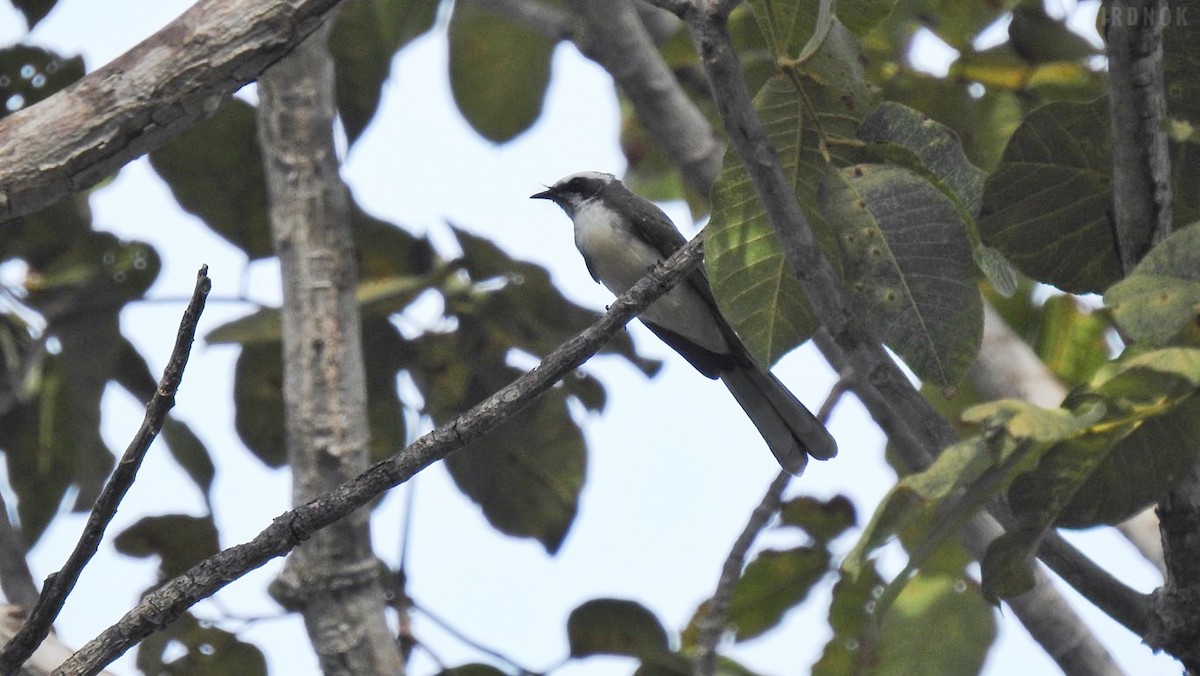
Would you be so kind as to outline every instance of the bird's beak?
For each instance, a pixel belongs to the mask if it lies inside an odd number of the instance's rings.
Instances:
[[[540,192],[530,196],[530,199],[545,199],[553,201],[555,200],[555,196],[552,188],[545,191]]]

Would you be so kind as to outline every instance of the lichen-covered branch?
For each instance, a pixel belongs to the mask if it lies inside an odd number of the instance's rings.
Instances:
[[[68,194],[90,188],[139,156],[160,147],[212,113],[232,93],[253,80],[312,33],[340,0],[200,0],[180,17],[121,56],[88,75],[74,85],[29,108],[0,119],[0,223],[34,212]]]

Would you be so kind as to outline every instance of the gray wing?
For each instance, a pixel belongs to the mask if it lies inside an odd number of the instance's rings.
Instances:
[[[609,198],[623,203],[626,213],[633,215],[632,222],[639,235],[666,258],[685,245],[686,240],[666,214],[653,203],[634,194],[622,184],[611,186],[616,189],[610,193]],[[690,273],[687,280],[706,301],[718,319],[721,329],[732,349],[735,362],[749,365],[757,364],[740,338],[722,314],[710,287],[704,267],[700,265]],[[716,362],[704,364],[708,368],[703,368],[689,358],[698,369],[711,377],[714,370],[724,370],[728,365],[719,366]],[[671,340],[663,339],[678,351],[682,351]]]
[[[664,259],[669,257],[685,245],[687,241],[666,214],[653,203],[632,193],[622,184],[616,184],[610,187],[609,199],[622,203],[625,208],[624,212],[632,215],[632,224],[640,236],[661,254]],[[717,305],[711,291],[704,268],[700,266],[688,275],[688,280],[715,310]]]

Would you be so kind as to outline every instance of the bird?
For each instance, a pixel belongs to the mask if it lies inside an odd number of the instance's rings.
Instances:
[[[704,271],[701,266],[639,314],[644,325],[706,377],[721,380],[756,427],[781,467],[794,476],[802,475],[810,457],[827,461],[838,453],[836,442],[821,422],[768,370],[759,365],[718,307]],[[584,171],[568,175],[530,199],[546,199],[558,205],[573,221],[575,242],[593,279],[617,295],[623,294],[654,267],[686,244],[686,239],[660,207],[631,191],[611,173]]]

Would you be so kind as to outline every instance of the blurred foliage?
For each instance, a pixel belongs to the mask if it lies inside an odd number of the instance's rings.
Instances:
[[[1036,546],[1053,528],[1109,525],[1153,503],[1197,457],[1200,233],[1200,80],[1195,25],[1171,26],[1164,34],[1176,230],[1126,276],[1119,266],[1111,225],[1112,139],[1100,50],[1031,0],[752,0],[737,7],[728,22],[757,111],[819,244],[852,290],[860,317],[924,382],[926,394],[965,434],[927,469],[903,476],[873,515],[852,552],[839,563],[829,545],[857,522],[847,499],[789,499],[778,513],[778,541],[749,555],[723,628],[740,641],[772,631],[824,581],[834,580],[828,618],[833,634],[812,674],[976,673],[996,635],[989,601],[1025,591]],[[88,508],[115,459],[100,435],[99,399],[110,383],[145,401],[154,393],[156,375],[120,329],[120,310],[145,298],[162,265],[151,246],[94,229],[85,193],[0,225],[0,264],[19,260],[25,276],[0,292],[0,439],[21,532],[32,545],[63,510]],[[443,424],[479,402],[596,318],[557,293],[545,268],[512,257],[465,226],[448,227],[461,253],[445,254],[428,237],[365,213],[351,198],[368,387],[372,459],[384,458],[411,443],[419,415]],[[395,54],[443,21],[448,35],[448,78],[455,103],[471,128],[493,143],[510,141],[538,123],[559,41],[479,1],[346,0],[331,32],[339,114],[349,145],[361,139],[376,115]],[[811,336],[817,325],[737,155],[729,152],[711,196],[690,189],[619,92],[628,185],[654,199],[686,199],[697,221],[709,215],[707,264],[719,302],[758,358],[768,365]],[[557,552],[574,521],[587,470],[587,449],[570,407],[603,410],[607,392],[595,378],[582,372],[566,379],[519,417],[450,458],[445,465],[459,488],[497,529]],[[182,207],[253,260],[273,256],[254,106],[229,98],[210,117],[151,155],[151,163]],[[208,342],[241,345],[234,376],[235,426],[248,449],[268,467],[286,464],[279,310],[262,308],[208,332]],[[641,676],[690,673],[703,604],[678,639],[652,611],[633,601],[599,598],[576,607],[566,624],[571,659],[614,654],[637,659]],[[989,302],[1071,392],[1060,409],[1046,410],[1016,401],[981,402],[965,376],[979,347],[983,304]],[[265,673],[263,655],[236,636],[188,615],[144,642],[137,663],[147,673]],[[212,515],[147,517],[117,536],[116,547],[130,556],[159,557],[162,578],[178,574],[220,547]],[[28,108],[85,75],[83,61],[24,44],[0,48],[0,117]],[[662,57],[719,137],[723,128],[690,36],[680,21],[659,16],[653,35]],[[1019,524],[989,548],[978,582],[964,572],[969,559],[951,536],[977,509],[1000,495],[1012,506]],[[162,431],[172,457],[208,500],[216,469],[200,435],[174,417]],[[890,583],[876,571],[874,556],[894,539],[908,556],[904,572]],[[913,50],[919,39],[938,39],[957,52],[942,71]],[[605,348],[652,376],[658,369],[621,334]],[[433,298],[442,311],[420,327],[403,322],[414,302]],[[31,29],[56,3],[11,0]],[[502,674],[492,666],[471,663],[442,673]],[[722,674],[752,673],[721,655]],[[1076,295],[1104,292],[1104,308]],[[402,378],[415,388],[411,399],[396,388]],[[569,12],[569,3],[545,0],[554,11]]]
[[[0,48],[0,119],[8,115],[35,104],[82,77],[85,71],[82,57],[64,57],[44,49],[23,45],[14,45]],[[31,26],[41,19],[55,4],[46,0],[31,0],[20,7]]]
[[[137,656],[137,666],[143,673],[164,676],[180,676],[200,674],[219,674],[231,676],[263,676],[268,673],[265,657],[257,647],[241,640],[234,634],[197,619],[192,613],[187,613],[164,629],[156,632],[142,641]]]

